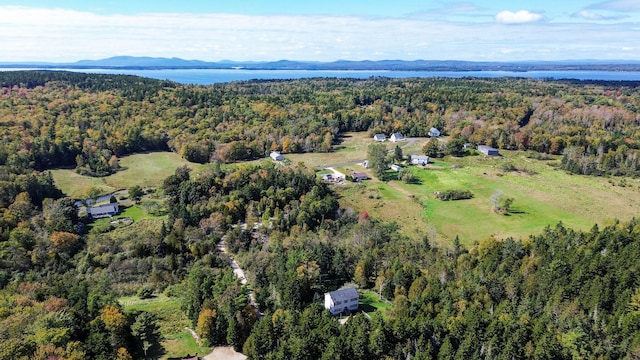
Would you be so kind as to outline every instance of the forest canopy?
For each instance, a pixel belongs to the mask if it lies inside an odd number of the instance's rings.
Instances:
[[[638,175],[640,92],[636,83],[579,82],[518,79],[317,79],[239,82],[206,86],[193,86],[129,76],[50,72],[0,72],[0,296],[0,359],[107,359],[158,358],[164,355],[163,336],[171,325],[148,310],[126,310],[121,297],[164,297],[179,304],[172,309],[199,335],[205,345],[230,345],[254,359],[359,359],[382,358],[446,359],[526,359],[635,358],[640,357],[640,226],[636,218],[576,232],[559,223],[523,239],[483,237],[465,248],[457,237],[452,243],[439,246],[428,236],[411,238],[398,231],[398,224],[374,219],[366,210],[340,205],[337,193],[306,166],[269,162],[223,165],[267,156],[272,149],[284,152],[328,152],[346,131],[425,136],[433,126],[457,143],[487,144],[502,149],[520,149],[561,155],[564,170],[585,174]],[[151,150],[173,150],[191,161],[214,163],[196,174],[181,166],[152,194],[164,211],[121,228],[80,215],[75,202],[57,189],[48,168],[73,165],[81,173],[97,177],[118,170],[119,156]],[[343,326],[321,306],[321,294],[347,285],[384,303],[388,309],[353,315]],[[250,286],[243,286],[229,265],[229,255],[220,251],[221,242],[246,271]],[[474,197],[450,192],[446,199]],[[136,189],[139,197],[150,193]]]
[[[427,136],[430,127],[439,128],[442,133],[475,145],[486,144],[497,148],[529,150],[551,154],[564,154],[563,168],[576,173],[599,174],[636,175],[638,170],[640,92],[635,82],[548,81],[516,78],[486,79],[413,78],[409,79],[370,78],[366,79],[314,79],[237,82],[205,86],[185,85],[131,76],[29,71],[0,73],[0,125],[5,131],[0,149],[0,164],[45,169],[55,166],[74,166],[88,174],[99,175],[117,171],[117,157],[135,152],[171,149],[188,160],[202,163],[212,161],[233,162],[264,157],[274,150],[288,153],[329,151],[342,133],[350,131],[365,131],[388,134],[398,132],[410,137]]]

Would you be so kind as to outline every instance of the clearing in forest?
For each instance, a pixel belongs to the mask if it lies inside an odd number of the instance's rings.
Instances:
[[[501,150],[502,156],[492,157],[477,155],[459,158],[453,157],[438,158],[426,167],[408,166],[418,181],[410,185],[398,180],[382,181],[376,179],[370,171],[355,163],[336,167],[340,172],[367,171],[372,179],[358,183],[349,183],[345,186],[334,186],[340,197],[340,205],[368,211],[373,218],[399,223],[400,232],[412,238],[428,237],[438,243],[447,244],[458,235],[461,242],[469,244],[489,236],[522,238],[541,232],[544,227],[553,226],[561,221],[566,226],[577,229],[588,230],[595,224],[604,225],[618,220],[628,220],[640,212],[640,180],[622,177],[601,177],[573,175],[559,169],[559,157],[549,160],[540,160],[529,158],[526,152]],[[367,147],[373,140],[362,134],[350,134],[334,153],[323,154],[323,161],[329,164],[339,164],[347,159],[366,159]],[[507,216],[494,213],[490,198],[497,192],[514,199],[512,210]],[[443,190],[470,190],[475,196],[470,200],[447,201],[437,200],[435,193]],[[299,160],[310,166],[318,166],[316,154],[309,154],[312,158],[308,164],[302,154]],[[412,149],[418,148],[427,138],[412,143]],[[396,144],[388,144],[389,149],[393,148]],[[408,150],[404,155],[411,155]]]

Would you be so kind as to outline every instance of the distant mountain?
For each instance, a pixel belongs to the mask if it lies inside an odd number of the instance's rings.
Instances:
[[[100,60],[83,60],[70,64],[75,66],[108,67],[158,67],[192,67],[207,66],[207,62],[196,60],[186,60],[178,58],[135,57],[129,56],[118,56]]]
[[[315,62],[283,60],[270,62],[240,62],[228,60],[217,62],[210,62],[177,58],[118,56],[99,60],[83,60],[72,63],[0,63],[0,67],[7,68],[20,68],[31,67],[57,69],[65,68],[80,69],[208,69],[284,70],[357,70],[372,71],[376,70],[399,71],[509,71],[513,72],[563,70],[598,70],[621,71],[640,71],[640,61],[612,60],[581,60],[547,61],[491,62],[460,61],[454,60],[420,60],[408,61],[404,60],[358,61],[340,60],[332,62]]]

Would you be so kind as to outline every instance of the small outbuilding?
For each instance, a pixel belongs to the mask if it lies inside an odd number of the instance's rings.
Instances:
[[[373,138],[375,140],[373,141],[382,142],[386,141],[386,135],[384,134],[375,134]]]
[[[92,218],[99,218],[110,217],[118,214],[119,208],[117,203],[110,203],[91,207],[87,207],[87,215]]]
[[[411,159],[410,160],[412,165],[425,165],[429,163],[429,156],[421,155],[411,155]]]
[[[497,156],[499,155],[499,151],[496,149],[490,146],[484,145],[479,145],[477,148],[477,150],[484,154],[488,156]]]
[[[396,132],[391,135],[390,140],[392,142],[397,142],[404,141],[407,139],[401,134]]]
[[[284,160],[284,156],[278,151],[273,151],[270,153],[270,157],[275,161],[282,161]]]
[[[437,129],[433,127],[429,129],[428,136],[433,137],[437,137],[441,135],[440,131]]]
[[[333,315],[344,313],[349,313],[358,310],[358,302],[359,296],[357,291],[354,287],[349,287],[324,294],[324,305],[327,310]]]
[[[392,164],[389,166],[393,171],[398,172],[403,169],[402,168],[402,167],[398,165],[394,164]]]
[[[368,177],[366,173],[362,172],[352,172],[349,176],[355,181],[360,181],[368,179]]]

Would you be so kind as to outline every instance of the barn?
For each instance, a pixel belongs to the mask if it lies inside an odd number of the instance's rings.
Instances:
[[[479,145],[477,148],[477,150],[484,154],[488,156],[497,156],[499,155],[499,151],[496,149],[490,146],[484,145]]]

